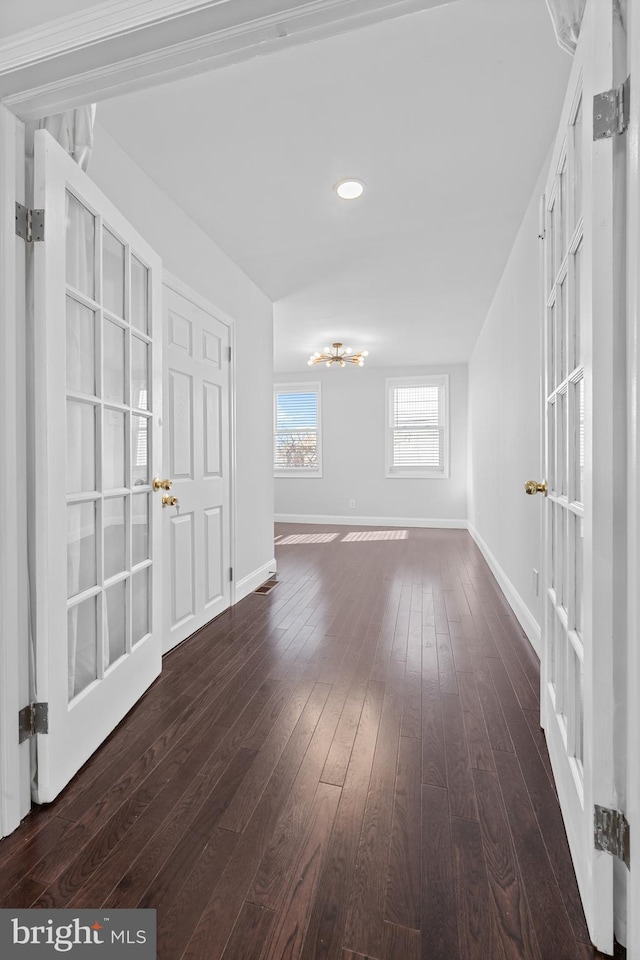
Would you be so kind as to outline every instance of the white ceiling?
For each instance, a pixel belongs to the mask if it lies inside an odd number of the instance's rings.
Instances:
[[[98,121],[152,177],[247,273],[275,302],[275,369],[304,370],[309,353],[336,339],[370,351],[370,366],[462,362],[468,358],[496,288],[556,126],[571,61],[556,45],[544,0],[463,0],[99,104]],[[345,176],[361,177],[368,186],[363,199],[350,203],[337,200],[331,186]]]

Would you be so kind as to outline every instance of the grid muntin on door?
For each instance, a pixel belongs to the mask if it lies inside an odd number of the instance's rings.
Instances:
[[[584,227],[581,208],[582,182],[581,134],[582,128],[582,99],[580,95],[570,115],[566,141],[561,152],[545,213],[545,280],[546,314],[545,338],[546,462],[550,502],[546,513],[548,558],[550,579],[545,599],[548,645],[549,682],[551,698],[573,771],[577,790],[582,801],[584,645],[582,630],[583,529],[584,413],[585,396],[581,328],[582,320],[580,286]]]
[[[148,265],[100,215],[66,188],[66,321],[67,545],[67,598],[69,701],[73,700],[102,678],[149,633],[151,599],[151,526],[150,522],[152,379],[149,327],[150,277]]]

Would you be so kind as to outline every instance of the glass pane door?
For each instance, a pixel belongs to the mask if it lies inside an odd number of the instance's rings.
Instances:
[[[593,98],[614,84],[614,75],[622,75],[623,27],[612,13],[615,4],[590,2],[586,5],[545,185],[543,394],[548,497],[543,499],[544,536],[541,673],[541,717],[566,833],[591,940],[605,954],[613,953],[614,870],[612,858],[594,845],[594,808],[615,805],[614,747],[616,722],[613,641],[619,603],[615,556],[616,475],[624,473],[624,426],[620,420],[615,372],[620,368],[616,295],[620,259],[617,255],[619,212],[625,208],[624,179],[616,174],[612,139],[593,141]]]
[[[49,733],[37,738],[37,776],[33,782],[33,799],[39,803],[52,801],[158,676],[161,668],[162,633],[161,612],[162,545],[161,495],[152,492],[151,477],[161,469],[162,340],[161,331],[161,263],[154,251],[71,158],[44,130],[35,132],[34,200],[45,212],[47,235],[33,252],[33,403],[35,430],[32,459],[34,530],[33,550],[35,678],[38,700],[48,703]]]
[[[551,577],[545,599],[548,654],[548,676],[555,713],[563,733],[578,792],[582,795],[583,762],[584,646],[582,631],[582,576],[584,434],[584,375],[581,328],[583,322],[580,289],[584,225],[581,207],[581,101],[580,97],[571,117],[547,204],[545,242],[547,249],[545,279],[547,321],[545,334],[546,451],[549,503],[547,514],[547,540]]]
[[[152,415],[153,399],[149,381],[148,269],[108,222],[66,189],[66,303],[67,569],[67,623],[68,697],[70,702],[97,681],[148,634],[150,596],[145,571],[151,564],[149,550],[140,547],[141,527],[148,515],[150,495],[148,421]]]

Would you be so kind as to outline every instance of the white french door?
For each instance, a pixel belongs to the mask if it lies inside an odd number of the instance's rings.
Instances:
[[[230,399],[230,327],[208,304],[177,281],[167,277],[163,290],[165,342],[165,380],[164,479],[172,481],[170,495],[179,502],[163,511],[165,587],[163,652],[167,652],[229,606],[231,589]]]
[[[161,670],[161,503],[150,483],[161,462],[160,416],[162,399],[161,264],[155,253],[57,143],[45,131],[35,133],[34,206],[45,210],[46,241],[34,244],[33,385],[34,443],[31,480],[35,520],[31,533],[35,597],[35,700],[48,704],[48,734],[37,734],[37,774],[34,801],[51,802],[134,704]]]
[[[593,142],[592,108],[594,94],[612,87],[612,8],[610,0],[588,0],[545,190],[544,261],[544,297],[545,305],[543,379],[545,438],[545,466],[548,494],[544,502],[545,536],[542,682],[542,716],[568,838],[591,938],[599,949],[613,953],[613,888],[611,856],[594,849],[594,804],[613,805],[613,748],[611,538],[613,397],[611,332],[613,323],[612,230],[612,142]]]

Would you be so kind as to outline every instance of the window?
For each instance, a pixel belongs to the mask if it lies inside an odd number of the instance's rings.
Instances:
[[[322,477],[320,418],[320,382],[302,383],[279,384],[274,387],[274,472],[277,477]]]
[[[449,476],[448,457],[448,375],[440,375],[386,380],[387,408],[386,475],[390,478],[402,478],[419,477],[442,478]]]

